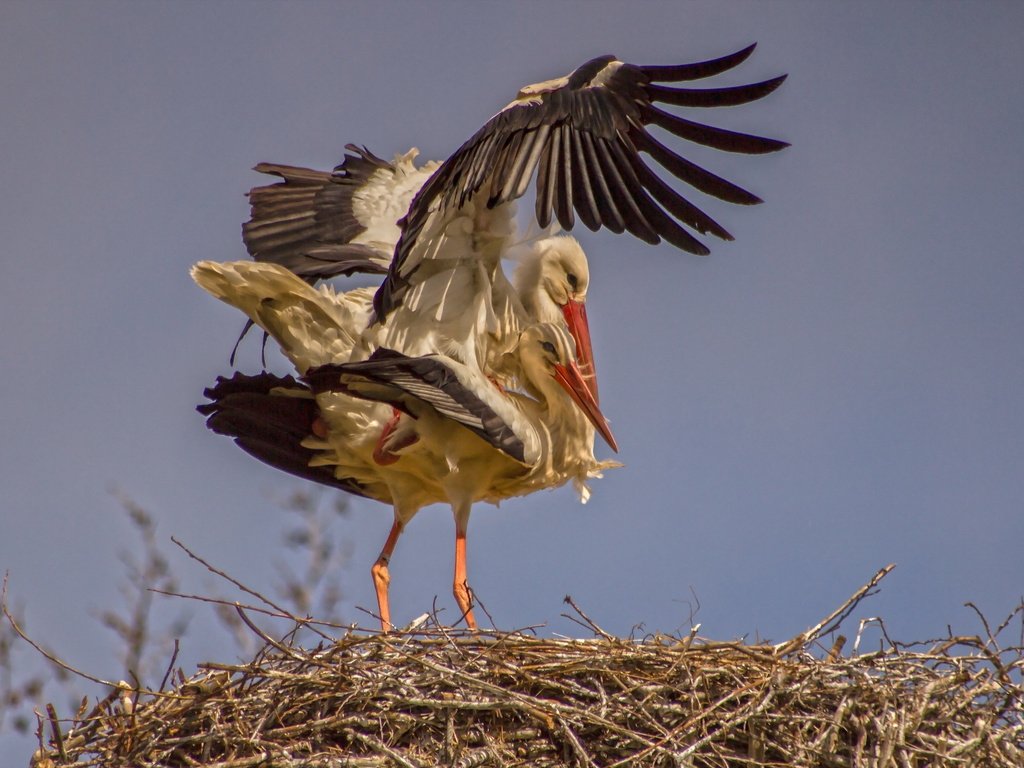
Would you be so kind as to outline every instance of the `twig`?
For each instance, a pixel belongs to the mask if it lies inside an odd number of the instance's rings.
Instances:
[[[65,748],[64,741],[56,711],[52,704],[47,704],[46,708],[54,741],[57,745],[58,753],[64,763],[68,763],[68,756]]]
[[[559,718],[560,729],[572,747],[573,751],[581,763],[593,768],[597,768],[596,764],[583,746],[570,726],[563,718]]]
[[[819,636],[835,630],[883,578],[895,568],[895,564],[889,564],[878,571],[867,584],[863,586],[838,608],[817,624],[803,633],[784,643],[775,646],[776,654],[785,655],[804,647]]]
[[[493,630],[498,631],[498,630],[493,617],[477,594],[474,592],[472,596],[474,601],[486,616]]]
[[[361,733],[357,731],[350,731],[351,735],[357,740],[365,744],[375,751],[387,756],[405,768],[421,768],[416,764],[411,762],[394,750],[390,748],[377,739]]]
[[[607,640],[613,640],[614,638],[606,632],[581,610],[570,595],[566,595],[563,600],[564,603],[569,604],[586,623],[587,626],[598,635]],[[572,619],[572,617],[562,614],[563,617]]]
[[[116,683],[88,674],[72,666],[42,647],[28,636],[20,627],[8,608],[6,600],[6,578],[5,578],[3,595],[0,604],[4,615],[15,632],[39,653],[55,665],[81,678],[106,686],[116,687]]]
[[[969,601],[963,605],[973,610],[981,622],[986,632],[988,640],[985,646],[991,646],[997,653],[1000,650],[995,638],[986,619],[978,607],[973,602]]]
[[[240,604],[245,610],[263,615],[271,618],[291,620],[303,628],[317,626],[343,630],[351,628],[346,625],[342,625],[322,620],[296,617],[292,614],[279,612],[259,606],[226,599],[178,592],[152,588],[153,592],[165,596],[208,603],[233,609]],[[333,639],[325,636],[325,639]]]
[[[294,659],[301,661],[310,661],[286,646],[272,639],[250,620],[240,605],[236,604],[235,607],[237,613],[245,625],[267,644]]]
[[[180,642],[178,638],[175,638],[173,652],[158,690],[163,691],[169,678],[171,677],[175,663],[179,653]]]
[[[204,559],[193,552],[179,540],[172,536],[171,540],[191,558],[199,562],[211,572],[228,581],[244,592],[249,594],[268,605],[294,622],[305,625],[309,624],[308,620],[301,619],[257,591],[250,588],[221,570],[215,567]],[[330,640],[329,636],[310,625],[310,629],[320,635],[323,639]]]
[[[997,637],[1002,632],[1018,614],[1024,613],[1024,597],[1018,604],[1000,624],[997,628],[995,633]],[[1024,621],[1022,621],[1022,634],[1019,641],[1021,645],[1024,645]]]

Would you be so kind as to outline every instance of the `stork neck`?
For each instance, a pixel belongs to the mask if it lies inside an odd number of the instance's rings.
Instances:
[[[559,307],[555,304],[545,283],[542,254],[537,251],[533,251],[523,258],[514,276],[515,287],[527,315],[534,322],[559,322],[561,315]]]
[[[553,379],[549,379],[541,393],[541,400],[547,412],[546,419],[556,430],[562,432],[563,436],[573,436],[580,435],[585,440],[593,441],[594,430],[593,426],[584,414],[571,398]]]

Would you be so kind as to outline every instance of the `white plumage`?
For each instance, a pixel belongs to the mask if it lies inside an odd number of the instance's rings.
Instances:
[[[196,265],[193,275],[206,290],[239,308],[275,338],[309,384],[264,375],[219,380],[203,410],[212,426],[264,461],[298,475],[394,504],[395,523],[373,571],[384,628],[389,627],[387,563],[403,526],[423,504],[445,500],[457,517],[455,595],[470,625],[474,627],[465,564],[465,532],[472,501],[493,501],[574,480],[579,487],[610,464],[593,458],[594,427],[616,447],[597,402],[597,384],[584,305],[589,284],[587,261],[578,243],[570,237],[521,237],[516,230],[513,207],[536,177],[535,232],[546,233],[555,221],[566,231],[582,223],[701,254],[709,249],[687,230],[731,240],[729,233],[661,177],[643,158],[650,158],[677,180],[703,193],[737,204],[758,203],[760,198],[674,153],[646,130],[651,124],[677,137],[725,151],[755,154],[780,150],[785,142],[720,129],[662,110],[656,104],[696,108],[737,105],[760,99],[778,87],[784,76],[749,85],[700,89],[663,85],[710,77],[739,65],[754,49],[750,47],[719,59],[675,66],[635,66],[605,55],[588,62],[568,75],[527,86],[444,162],[415,166],[415,149],[388,162],[355,145],[333,173],[273,164],[256,166],[283,181],[251,190],[252,217],[242,228],[247,249],[259,264]],[[356,272],[385,274],[379,290],[340,294],[310,286],[318,280]],[[515,254],[520,264],[512,284],[501,263]]]

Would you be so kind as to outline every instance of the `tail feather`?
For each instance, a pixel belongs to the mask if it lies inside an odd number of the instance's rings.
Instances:
[[[365,497],[370,497],[363,485],[353,478],[337,478],[331,466],[309,466],[318,452],[301,444],[312,433],[314,420],[319,416],[318,406],[309,389],[291,376],[281,377],[266,372],[252,377],[236,372],[232,378],[218,377],[216,384],[203,392],[210,401],[197,406],[197,411],[207,417],[206,426],[216,433],[230,437],[246,452],[265,463],[295,476]]]

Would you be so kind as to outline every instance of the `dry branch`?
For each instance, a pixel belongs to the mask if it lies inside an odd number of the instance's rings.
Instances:
[[[697,766],[1024,766],[1024,693],[1019,649],[994,654],[975,638],[958,638],[937,648],[891,650],[853,658],[815,659],[805,649],[781,654],[772,647],[696,641],[685,647],[682,641],[559,640],[500,633],[477,636],[448,632],[349,636],[315,649],[269,647],[247,665],[208,664],[166,696],[139,695],[130,712],[112,702],[90,722],[73,722],[45,756],[55,764],[118,766],[381,766],[475,765],[588,766],[678,765]]]
[[[205,663],[196,675],[163,692],[132,690],[124,683],[86,715],[62,723],[50,712],[50,743],[34,757],[37,766],[202,766],[206,768],[291,767],[559,766],[622,768],[629,766],[887,768],[956,767],[1019,768],[1024,764],[1024,656],[1020,647],[1000,648],[996,639],[1008,621],[984,637],[951,637],[924,645],[896,645],[864,655],[841,656],[842,643],[818,646],[823,631],[850,613],[888,571],[884,569],[835,612],[795,639],[776,646],[707,641],[695,635],[630,640],[613,638],[580,613],[598,637],[586,640],[540,638],[522,633],[471,633],[445,628],[378,634],[353,632],[309,650],[259,633],[267,644],[248,665]]]

